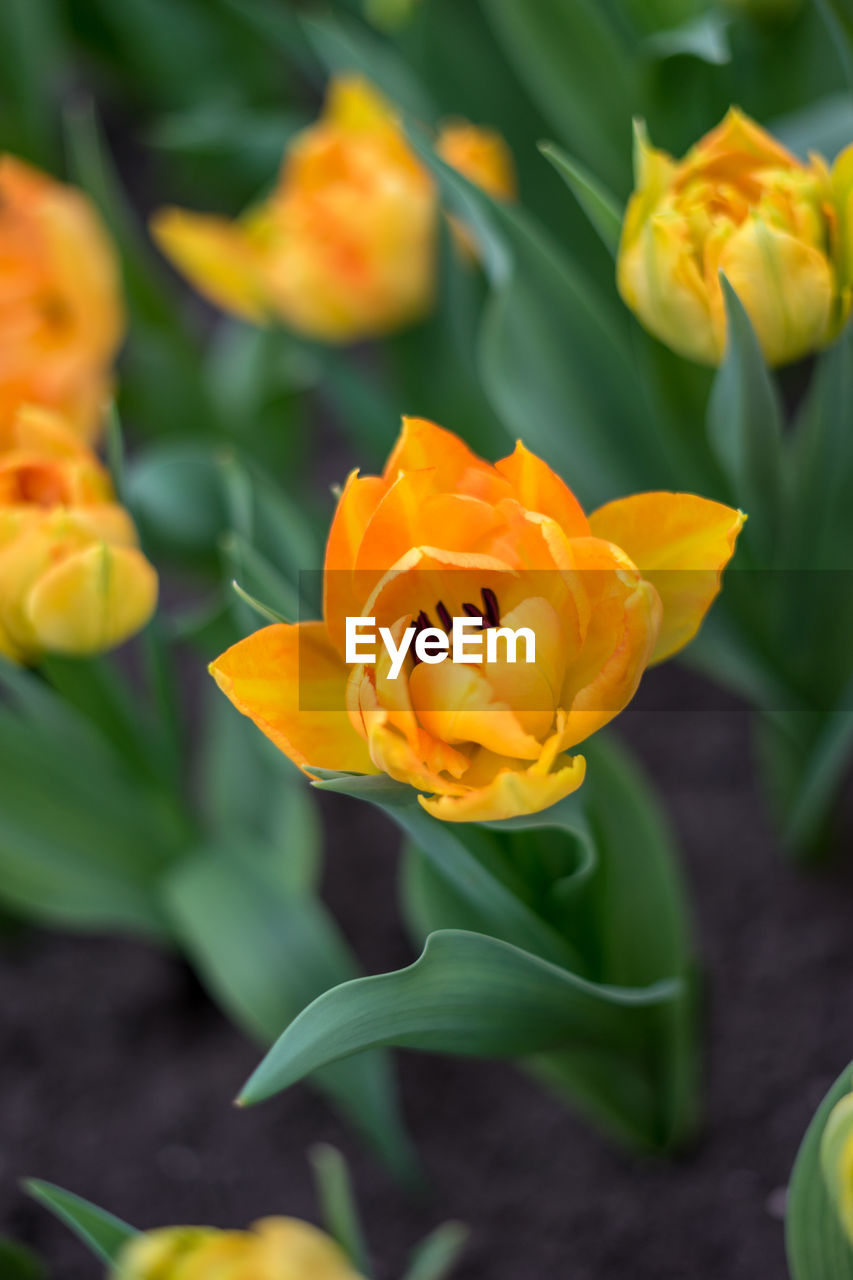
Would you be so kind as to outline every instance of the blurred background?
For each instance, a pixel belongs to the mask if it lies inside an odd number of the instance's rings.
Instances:
[[[515,157],[522,203],[600,287],[612,291],[613,264],[574,199],[535,147],[545,137],[572,148],[623,199],[631,188],[631,115],[643,112],[655,141],[679,155],[735,101],[803,153],[813,146],[830,156],[853,138],[853,114],[836,27],[850,15],[793,0],[718,5],[680,0],[601,0],[607,35],[585,2],[536,0],[537,32],[517,24],[522,7],[498,0],[366,0],[317,7],[273,0],[5,0],[0,13],[0,146],[89,191],[120,245],[131,326],[118,372],[128,500],[161,576],[169,625],[182,646],[178,698],[187,757],[198,750],[209,696],[204,667],[223,637],[234,565],[232,463],[276,509],[264,551],[280,578],[316,564],[339,484],[353,465],[376,470],[395,438],[401,412],[433,417],[491,455],[518,427],[484,383],[473,330],[490,284],[476,266],[451,271],[445,245],[439,304],[429,319],[383,342],[338,348],[222,318],[177,278],[147,236],[147,216],[166,203],[235,216],[272,186],[289,139],[316,116],[330,69],[359,64],[417,121],[458,115],[501,130]],[[786,863],[755,781],[749,713],[734,697],[681,667],[653,673],[619,725],[672,816],[694,909],[707,1024],[706,1113],[700,1139],[673,1160],[625,1155],[511,1066],[398,1054],[402,1106],[429,1180],[420,1196],[402,1189],[318,1095],[301,1086],[248,1113],[229,1104],[258,1059],[258,1046],[228,1022],[177,950],[117,934],[32,923],[8,901],[0,934],[3,1043],[0,1100],[0,1233],[35,1247],[61,1280],[84,1280],[98,1271],[76,1242],[17,1190],[21,1175],[52,1179],[142,1227],[181,1221],[235,1226],[272,1212],[316,1217],[305,1154],[313,1142],[332,1140],[350,1159],[380,1278],[393,1280],[412,1242],[448,1216],[472,1229],[459,1279],[681,1280],[774,1280],[785,1275],[782,1230],[785,1188],[796,1149],[813,1110],[850,1055],[849,1011],[853,1004],[853,878],[847,857],[853,812],[846,801],[837,820],[834,861],[817,873]],[[348,798],[326,794],[320,807],[325,854],[320,892],[366,973],[397,968],[413,956],[395,905],[398,836],[377,812]],[[686,375],[704,397],[711,376],[691,368]],[[612,58],[609,78],[589,71]]]

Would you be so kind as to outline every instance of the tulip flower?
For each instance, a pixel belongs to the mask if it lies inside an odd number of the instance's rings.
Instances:
[[[8,154],[0,157],[0,445],[21,403],[39,404],[62,412],[69,426],[83,439],[91,441],[98,433],[104,404],[110,392],[110,365],[123,336],[124,320],[115,252],[94,207],[82,193],[60,183]]]
[[[121,1251],[111,1274],[114,1280],[295,1280],[360,1280],[344,1253],[332,1239],[317,1228],[297,1219],[280,1217],[262,1220],[247,1232],[219,1230],[201,1227],[180,1227],[155,1230],[135,1236]]]
[[[0,451],[0,653],[17,662],[34,662],[43,651],[87,656],[116,646],[145,625],[156,606],[157,573],[138,549],[133,520],[117,502],[107,472],[61,417],[44,409],[23,407],[4,437],[5,450]]]
[[[153,217],[151,231],[163,251],[203,295],[220,308],[259,325],[277,319],[300,334],[334,344],[385,334],[421,318],[430,309],[435,289],[438,204],[435,183],[409,147],[391,105],[367,81],[354,75],[333,79],[321,119],[300,133],[289,145],[275,189],[270,196],[235,220],[170,208]],[[448,135],[455,154],[463,155],[471,180],[506,187],[512,171],[499,139],[486,131],[459,125]]]
[[[481,128],[462,120],[448,122],[441,128],[436,144],[436,151],[447,163],[494,198],[506,201],[514,199],[517,193],[516,175],[512,154],[504,139],[497,131]]]
[[[823,346],[837,335],[850,310],[850,278],[839,235],[838,196],[826,164],[816,155],[805,165],[741,112],[732,108],[721,124],[695,145],[680,162],[650,145],[642,126],[637,131],[635,158],[635,191],[626,210],[618,259],[618,285],[623,298],[646,328],[678,353],[702,363],[719,364],[726,346],[726,321],[720,274],[725,274],[746,309],[768,363],[781,366]]]
[[[324,572],[324,620],[268,626],[232,647],[211,665],[212,674],[228,697],[310,776],[313,768],[388,775],[417,789],[422,806],[438,818],[456,821],[498,819],[545,809],[581,785],[586,762],[571,750],[627,706],[647,665],[679,650],[693,637],[719,588],[721,571],[731,556],[744,516],[729,507],[686,494],[650,493],[614,501],[588,517],[561,478],[522,445],[493,466],[480,459],[455,435],[421,419],[404,419],[403,430],[381,477],[350,475],[339,500],[327,545]],[[466,617],[473,629],[530,632],[535,639],[535,662],[511,661],[508,639],[478,664],[426,656],[424,640]],[[354,619],[369,619],[393,641],[370,662],[347,662],[347,634]],[[392,651],[409,639],[399,676],[392,676]]]

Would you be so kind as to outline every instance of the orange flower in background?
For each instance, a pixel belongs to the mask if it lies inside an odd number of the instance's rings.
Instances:
[[[463,120],[453,120],[442,126],[436,144],[436,151],[447,163],[495,199],[507,201],[515,199],[517,192],[515,167],[511,151],[503,138],[497,131],[474,126]]]
[[[10,428],[20,403],[38,404],[61,411],[76,434],[89,442],[96,437],[111,385],[110,366],[124,334],[124,318],[116,256],[106,231],[87,197],[11,156],[0,156],[0,435]]]
[[[21,408],[0,443],[0,654],[19,662],[35,661],[42,652],[84,655],[103,651],[123,642],[147,623],[157,603],[157,573],[138,549],[133,520],[115,498],[108,474],[60,416],[38,407]]]
[[[744,516],[729,507],[686,494],[654,493],[618,500],[587,517],[561,478],[522,445],[494,466],[479,459],[457,436],[421,419],[404,419],[402,433],[380,478],[351,473],[339,501],[325,552],[323,621],[269,626],[233,646],[210,667],[221,689],[300,767],[388,775],[417,789],[422,806],[437,817],[454,821],[500,819],[545,809],[581,785],[586,761],[572,749],[627,706],[646,667],[683,647],[694,635],[717,592]],[[505,649],[481,664],[419,661],[410,649],[395,679],[388,651],[378,650],[376,663],[346,663],[347,618],[372,618],[401,642],[408,628],[442,627],[459,616],[478,617],[483,628],[527,628],[535,634],[535,663],[510,662]]]
[[[297,135],[288,147],[276,186],[271,195],[236,220],[166,208],[153,217],[151,231],[163,251],[205,297],[221,308],[256,324],[278,319],[301,334],[330,342],[346,342],[391,332],[420,318],[430,310],[435,290],[438,205],[436,186],[408,145],[392,106],[366,80],[349,74],[332,80],[321,119]],[[512,167],[495,134],[457,125],[455,149],[465,158],[472,181],[506,183]]]

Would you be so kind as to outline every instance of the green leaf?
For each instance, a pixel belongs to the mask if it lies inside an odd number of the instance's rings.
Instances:
[[[627,126],[636,106],[638,90],[638,67],[599,0],[535,0],[484,0],[485,11],[508,59],[559,136],[587,165],[592,166],[619,195],[625,194],[629,188],[630,150]]]
[[[24,1187],[32,1197],[47,1208],[89,1247],[92,1252],[108,1265],[115,1265],[123,1246],[137,1234],[136,1230],[119,1219],[78,1196],[50,1183],[38,1180],[29,1180],[24,1183]]]
[[[621,234],[624,211],[617,200],[588,169],[552,142],[539,143],[539,150],[550,162],[565,181],[613,258],[616,261]]]
[[[212,559],[218,538],[227,526],[225,500],[222,478],[216,453],[207,444],[184,441],[169,441],[150,446],[133,459],[127,474],[127,498],[145,539],[155,551],[180,559]]]
[[[453,887],[455,892],[488,923],[490,932],[507,941],[541,955],[558,964],[576,964],[577,956],[570,942],[563,938],[477,857],[468,844],[483,838],[475,824],[450,824],[433,818],[419,804],[414,789],[382,776],[361,779],[338,775],[318,784],[321,788],[335,790],[369,800],[387,812]]]
[[[342,1248],[360,1275],[366,1277],[372,1274],[366,1245],[347,1165],[340,1152],[329,1144],[319,1144],[311,1149],[310,1154],[325,1229]]]
[[[186,816],[175,807],[174,797],[147,789],[93,725],[29,674],[0,662],[0,688],[9,700],[0,710],[0,896],[18,910],[42,920],[74,927],[117,927],[159,938],[165,933],[165,923],[156,899],[155,882],[188,837]]]
[[[3,100],[0,104],[0,147],[49,169],[56,168],[56,148],[55,105],[68,46],[58,7],[53,0],[6,0],[0,8],[0,77],[3,87]]]
[[[261,1101],[318,1069],[370,1048],[388,1046],[471,1056],[523,1057],[573,1047],[589,1081],[595,1080],[600,1112],[636,1142],[651,1144],[658,1140],[654,1073],[647,1056],[647,1043],[661,1010],[678,996],[678,982],[663,982],[644,989],[617,988],[589,982],[568,971],[490,936],[446,929],[431,935],[419,960],[404,970],[348,982],[320,996],[289,1026],[247,1083],[240,1100],[247,1105]]]
[[[318,994],[353,977],[357,966],[329,914],[312,893],[290,891],[275,862],[287,853],[244,841],[241,847],[206,846],[184,860],[164,884],[164,895],[177,935],[214,997],[241,1026],[262,1043],[270,1043]],[[385,1054],[367,1054],[346,1063],[330,1065],[317,1074],[314,1083],[371,1142],[399,1177],[411,1180],[416,1166],[399,1117],[390,1064]]]
[[[470,1232],[462,1223],[449,1222],[440,1226],[421,1242],[412,1253],[402,1280],[443,1280],[451,1275],[466,1245]]]
[[[734,500],[750,517],[745,533],[747,543],[753,547],[761,567],[770,568],[779,532],[781,492],[782,414],[779,397],[746,311],[727,279],[721,276],[726,309],[728,337],[725,355],[714,383],[708,409],[708,431],[711,442],[729,480]]]
[[[810,1124],[796,1159],[789,1187],[786,1217],[786,1250],[792,1280],[853,1280],[853,1250],[842,1227],[836,1207],[829,1193],[821,1164],[821,1145],[828,1118],[836,1104],[853,1089],[853,1064],[846,1068],[827,1095]]]
[[[414,76],[410,68],[391,43],[381,38],[362,23],[357,22],[342,13],[302,18],[303,30],[316,53],[328,72],[334,74],[357,71],[366,76],[393,102],[422,121],[432,123],[437,113],[427,93]]]
[[[15,1243],[0,1236],[0,1272],[5,1280],[46,1280],[47,1272],[42,1262],[34,1253]]]
[[[665,444],[649,427],[645,390],[632,352],[628,313],[612,298],[603,293],[523,209],[496,202],[443,162],[416,131],[408,132],[411,144],[435,174],[451,208],[473,228],[492,290],[482,315],[478,347],[479,376],[496,412],[512,436],[520,437],[567,478],[586,505],[595,505],[620,491],[668,486],[672,464]]]
[[[732,54],[728,34],[732,19],[721,13],[707,12],[681,25],[656,32],[643,42],[642,51],[659,60],[680,56],[691,56],[715,66],[721,66],[730,62]]]
[[[853,134],[853,101],[849,92],[830,94],[773,120],[767,126],[769,131],[805,162],[811,152],[817,151],[830,162],[848,145]]]

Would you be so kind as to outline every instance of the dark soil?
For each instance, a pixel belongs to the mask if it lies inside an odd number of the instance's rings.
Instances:
[[[307,1088],[297,1088],[262,1107],[240,1114],[228,1104],[258,1055],[208,1002],[180,962],[128,941],[30,934],[6,939],[0,951],[0,988],[6,1033],[2,1049],[0,1230],[39,1248],[61,1280],[94,1280],[101,1270],[68,1233],[16,1190],[19,1175],[56,1180],[142,1227],[184,1220],[238,1226],[267,1213],[315,1214],[305,1149],[319,1140],[332,1140],[351,1158],[381,1280],[397,1280],[408,1248],[440,1220],[453,1216],[469,1223],[473,1236],[458,1280],[736,1280],[783,1280],[783,1191],[801,1135],[819,1098],[853,1054],[853,876],[848,862],[813,874],[786,866],[765,818],[749,764],[749,726],[745,711],[694,677],[672,670],[659,675],[677,695],[678,707],[661,711],[658,683],[624,717],[628,735],[661,790],[681,839],[708,981],[706,1130],[695,1149],[674,1163],[635,1158],[616,1150],[509,1065],[405,1055],[399,1061],[406,1112],[435,1187],[431,1199],[412,1203]],[[410,956],[394,906],[395,838],[378,814],[355,801],[325,796],[329,830],[327,897],[369,971],[394,968]]]

